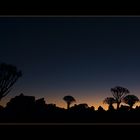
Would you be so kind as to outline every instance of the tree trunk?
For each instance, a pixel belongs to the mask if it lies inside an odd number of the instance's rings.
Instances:
[[[70,103],[68,101],[67,105],[67,109],[71,108],[70,107]]]
[[[110,111],[114,110],[114,108],[112,104],[110,104],[108,108],[108,110],[112,110]]]
[[[117,102],[117,110],[119,110],[120,102]]]
[[[133,106],[133,105],[131,103],[130,108],[131,111]]]

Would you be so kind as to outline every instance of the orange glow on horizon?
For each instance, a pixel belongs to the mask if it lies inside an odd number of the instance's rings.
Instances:
[[[75,105],[73,104],[87,103],[89,107],[94,106],[96,111],[100,105],[101,106],[106,110],[108,109],[108,105],[107,104],[103,104],[103,100],[106,98],[104,97],[111,96],[111,94],[109,95],[108,93],[103,95],[101,94],[99,94],[103,92],[98,93],[98,95],[96,91],[96,94],[92,95],[91,96],[91,91],[90,93],[84,91],[82,92],[70,93],[70,95],[72,95],[76,100],[76,102],[72,103],[71,106]],[[36,93],[37,92],[29,92],[31,93],[35,93],[37,94],[32,95],[28,95],[30,96],[35,96],[36,99],[44,97],[46,102],[46,104],[51,104],[49,103],[57,104],[55,105],[62,108],[66,108],[67,106],[64,100],[63,101],[63,97],[67,94],[65,93],[62,94],[61,90],[60,92],[55,92],[51,93],[50,91],[50,96],[48,93],[46,98],[45,92],[46,94],[46,91],[44,91],[44,93],[43,91],[41,95],[40,93],[40,95]],[[11,100],[9,99],[16,97],[12,95],[9,95],[7,96],[0,101],[0,105],[4,106],[5,108],[6,104]],[[136,106],[140,106],[140,102],[134,105],[134,109]],[[116,104],[113,104],[114,108],[116,108]],[[25,94],[25,95],[29,96],[27,95],[29,94]],[[77,95],[81,95],[80,97]],[[88,93],[89,94],[86,94],[84,93]],[[20,94],[16,95],[17,96]],[[123,102],[122,104],[124,105]]]
[[[81,99],[78,100],[77,98],[76,102],[72,103],[71,106],[75,105],[73,104],[87,103],[89,107],[94,106],[96,110],[97,110],[99,106],[102,106],[106,111],[108,107],[108,105],[102,103],[104,102],[98,100],[97,102],[97,99],[95,103],[95,101],[91,101],[81,100],[83,99],[79,100]],[[66,108],[67,106],[65,101],[62,100],[64,99],[59,100],[54,98],[50,98],[52,99],[47,100],[49,99],[45,99],[47,105],[48,104],[52,104],[50,103],[57,104],[55,105],[62,108]],[[8,102],[9,102],[11,98],[10,97],[8,98],[3,98],[0,103],[0,105],[1,105],[5,107]]]

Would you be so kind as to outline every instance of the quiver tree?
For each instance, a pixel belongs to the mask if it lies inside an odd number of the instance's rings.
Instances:
[[[3,63],[1,64],[0,65],[0,100],[8,94],[11,90],[14,84],[15,84],[19,77],[23,76],[22,75],[21,71],[17,70],[17,67],[15,66]]]
[[[116,103],[115,99],[112,97],[108,97],[104,99],[103,102],[104,103],[109,105],[108,110],[110,110],[114,109],[113,104]]]
[[[139,98],[137,96],[133,95],[128,95],[123,98],[123,102],[129,105],[130,109],[132,109],[133,105],[137,102],[139,102]]]
[[[112,94],[117,104],[117,111],[119,108],[120,104],[125,96],[129,93],[130,93],[128,89],[123,87],[117,86],[113,88],[111,88],[111,90]]]
[[[76,101],[77,100],[73,99],[75,98],[69,95],[68,96],[64,96],[63,99],[67,104],[67,109],[71,108],[70,107],[70,104]]]

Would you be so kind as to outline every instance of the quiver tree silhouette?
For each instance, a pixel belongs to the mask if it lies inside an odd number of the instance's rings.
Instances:
[[[111,88],[111,90],[112,94],[117,104],[117,111],[119,108],[120,104],[125,96],[129,93],[130,93],[128,89],[123,87],[117,86],[113,88]]]
[[[133,95],[128,95],[123,98],[123,102],[129,105],[130,109],[132,109],[133,105],[137,102],[139,102],[139,98],[137,96]]]
[[[65,96],[64,95],[63,99],[67,104],[67,109],[71,108],[70,107],[70,104],[76,101],[77,100],[73,99],[75,98],[69,95]]]
[[[109,105],[108,110],[113,110],[114,109],[113,104],[117,102],[116,101],[113,97],[108,97],[104,99],[103,102],[104,103]]]
[[[15,84],[19,77],[23,76],[22,75],[21,71],[17,70],[17,67],[15,66],[3,63],[1,64],[0,65],[0,100],[8,94],[11,90],[14,84]]]

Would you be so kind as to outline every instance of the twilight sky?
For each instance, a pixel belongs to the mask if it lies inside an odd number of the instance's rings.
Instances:
[[[45,97],[46,103],[54,103],[58,106],[62,107],[66,107],[66,105],[62,98],[66,95],[72,95],[77,100],[77,104],[82,103],[86,103],[90,106],[95,106],[96,108],[100,105],[106,107],[102,102],[105,97],[112,96],[110,88],[117,86],[122,86],[128,88],[132,94],[134,94],[140,98],[140,24],[140,17],[0,17],[0,62],[3,62],[15,65],[22,70],[23,74],[22,78],[19,79],[15,85],[14,88],[8,96],[2,99],[1,103],[4,104],[11,98],[22,93],[26,95],[33,95],[37,98]]]

